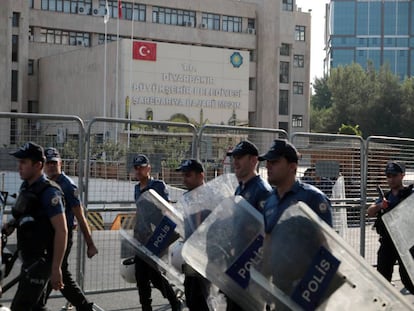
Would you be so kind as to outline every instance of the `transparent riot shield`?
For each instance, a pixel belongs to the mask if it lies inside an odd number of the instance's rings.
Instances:
[[[182,253],[185,260],[199,273],[221,289],[227,295],[240,305],[245,306],[247,310],[255,310],[256,302],[245,294],[250,279],[249,270],[252,263],[259,262],[262,256],[261,249],[263,238],[263,224],[262,215],[245,200],[240,196],[233,196],[223,200],[211,213],[184,244]]]
[[[177,202],[176,207],[184,216],[184,238],[187,239],[212,211],[215,207],[219,205],[221,201],[228,197],[234,196],[235,190],[237,186],[237,180],[234,174],[223,174],[201,186],[198,187],[184,194]]]
[[[165,276],[167,280],[182,292],[184,292],[183,284],[184,282],[184,275],[179,271],[172,266],[168,264],[168,260],[167,256],[163,255],[161,257],[157,256],[149,250],[126,231],[122,229],[119,231],[122,242],[124,245],[128,245],[138,257],[139,257],[152,267],[157,270],[163,275]]]
[[[308,207],[302,203],[295,204],[284,212],[272,232],[264,237],[260,215],[256,217],[252,208],[243,199],[236,197],[233,202],[230,198],[222,202],[184,244],[183,256],[196,270],[218,286],[232,299],[247,310],[322,310],[409,310],[413,307],[378,273]],[[252,265],[258,272],[248,280],[247,275]]]
[[[136,224],[134,228],[134,238],[155,255],[159,255],[168,248],[169,245],[179,238],[179,236],[183,234],[183,217],[173,206],[166,201],[157,193],[151,189],[142,194],[136,202],[137,207],[136,216]]]
[[[278,221],[271,234],[266,236],[263,248],[263,261],[257,268],[270,284],[278,288],[303,310],[408,310],[413,309],[401,294],[374,269],[330,227],[317,216],[306,204],[299,202],[286,210]],[[289,310],[292,308],[285,307],[273,290],[272,310]],[[251,289],[255,291],[258,287],[253,273]]]
[[[414,283],[414,216],[413,218],[414,195],[412,194],[391,210],[382,216],[382,220],[386,227],[392,239],[408,273],[412,282]]]

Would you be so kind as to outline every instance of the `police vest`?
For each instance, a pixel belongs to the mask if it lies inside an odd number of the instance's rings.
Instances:
[[[31,260],[42,257],[51,261],[53,252],[54,230],[49,218],[41,205],[41,197],[43,192],[49,187],[53,187],[59,190],[62,195],[62,191],[58,184],[50,180],[41,180],[26,188],[21,189],[16,202],[12,209],[12,216],[16,219],[17,235],[17,245],[23,260]]]

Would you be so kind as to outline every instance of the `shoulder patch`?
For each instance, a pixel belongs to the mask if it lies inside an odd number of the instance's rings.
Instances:
[[[51,205],[53,206],[57,206],[59,203],[60,199],[58,195],[55,195],[51,200]]]
[[[327,211],[328,207],[326,203],[324,202],[323,202],[319,204],[319,210],[323,213]]]

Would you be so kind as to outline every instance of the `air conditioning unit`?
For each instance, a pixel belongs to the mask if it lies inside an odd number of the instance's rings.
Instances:
[[[206,24],[203,23],[198,26],[202,29],[207,29],[207,24]]]
[[[81,40],[77,40],[76,44],[79,46],[82,46],[83,45],[83,41]]]
[[[87,14],[87,10],[85,6],[81,5],[78,5],[77,9],[77,13],[80,14],[85,14],[85,15]]]
[[[93,8],[92,11],[92,15],[95,16],[102,16],[104,15],[104,11],[105,10],[103,7],[104,10],[100,10],[102,9],[100,8]]]
[[[253,28],[248,28],[247,31],[248,34],[256,34],[256,30]]]

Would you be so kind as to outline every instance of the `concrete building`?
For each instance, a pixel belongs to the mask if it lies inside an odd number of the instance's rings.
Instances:
[[[325,62],[326,74],[329,69],[350,64],[354,62],[360,64],[363,68],[367,68],[367,64],[371,62],[377,70],[383,65],[388,64],[391,71],[402,79],[413,76],[414,72],[414,52],[413,48],[414,32],[412,19],[414,10],[413,2],[405,0],[357,0],[332,0],[327,7],[327,28],[326,47],[327,55]]]
[[[229,118],[228,111],[223,120],[214,120],[204,108],[200,116],[190,115],[189,119],[207,119],[212,123],[240,124],[259,127],[280,128],[292,132],[309,130],[310,66],[310,14],[297,9],[295,0],[175,0],[142,0],[138,1],[98,0],[5,0],[0,9],[0,35],[5,40],[0,40],[0,69],[4,74],[0,85],[1,111],[9,112],[58,113],[77,115],[86,120],[99,116],[125,118],[130,113],[131,118],[152,118],[162,120],[167,118],[146,109],[146,115],[134,110],[133,94],[129,94],[132,88],[128,60],[133,41],[156,44],[160,52],[158,61],[168,64],[169,51],[176,51],[180,49],[201,55],[223,55],[233,66],[222,70],[224,76],[235,70],[234,62],[243,61],[240,68],[241,80],[237,83],[237,75],[228,78],[223,92],[232,94],[228,100],[244,110],[240,115],[236,110],[236,118]],[[211,67],[210,63],[204,64],[200,57],[188,57],[186,62],[181,61],[181,70],[159,71],[159,79],[164,73],[180,74],[194,82],[194,69]],[[212,77],[225,66],[223,62],[208,74],[200,74],[205,78]],[[15,142],[16,126],[10,123],[10,143]],[[159,70],[148,64],[135,70]],[[217,79],[214,90],[223,84]],[[176,106],[171,113],[182,112]],[[123,39],[116,43],[118,36]],[[103,77],[106,73],[106,85]]]

